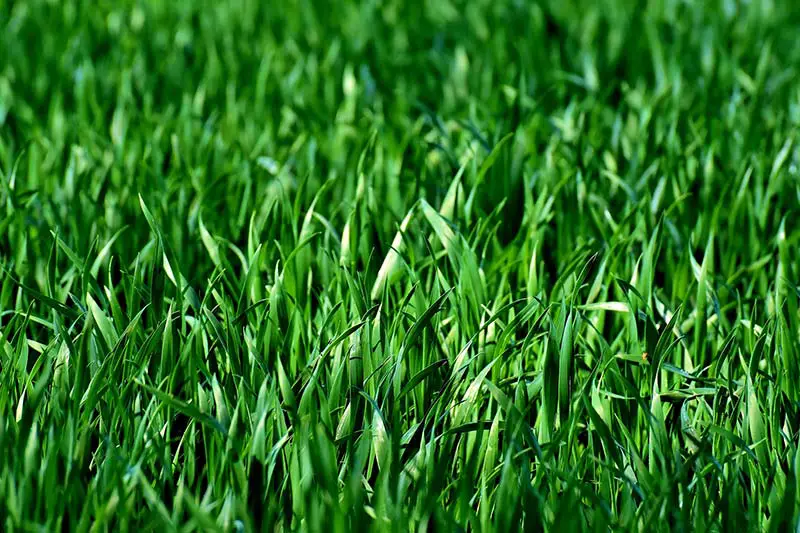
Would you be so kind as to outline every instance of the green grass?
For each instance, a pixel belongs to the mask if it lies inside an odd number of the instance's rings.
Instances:
[[[800,264],[800,6],[781,0],[642,1],[374,0],[197,2],[0,0],[0,529],[7,531],[501,531],[797,531],[800,526],[800,315],[798,311]]]

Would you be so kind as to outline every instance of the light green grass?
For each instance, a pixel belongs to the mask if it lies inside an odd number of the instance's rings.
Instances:
[[[0,0],[0,529],[7,531],[538,531],[798,531],[800,406],[799,320],[800,230],[800,12],[793,1],[646,1],[383,0],[173,2]]]

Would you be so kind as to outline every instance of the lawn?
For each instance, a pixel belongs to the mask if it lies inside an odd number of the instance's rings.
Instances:
[[[120,0],[0,0],[0,529],[7,531],[586,531],[800,531],[800,4],[781,0],[366,0],[200,1]]]

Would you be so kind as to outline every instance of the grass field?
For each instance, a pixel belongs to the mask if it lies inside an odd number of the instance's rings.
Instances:
[[[800,531],[800,313],[800,3],[778,0],[595,0],[319,0],[188,2],[84,0],[0,0],[0,529],[7,531],[580,531]]]

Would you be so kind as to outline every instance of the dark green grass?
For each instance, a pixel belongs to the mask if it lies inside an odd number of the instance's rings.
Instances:
[[[615,531],[798,531],[800,404],[799,248],[800,244],[800,17],[794,2],[774,1],[364,1],[212,2],[0,1],[0,529],[7,531],[453,531],[578,530]]]

